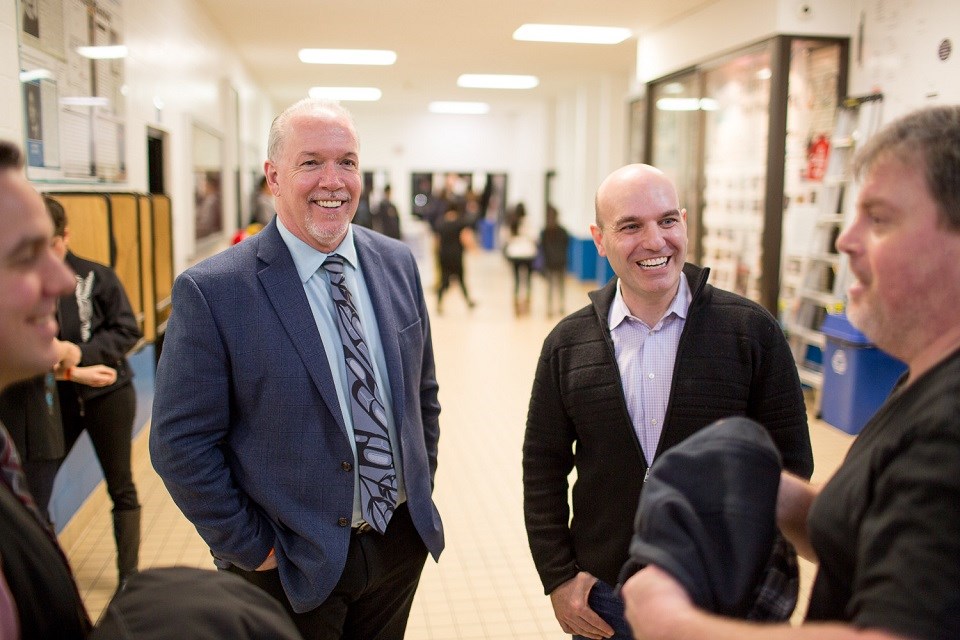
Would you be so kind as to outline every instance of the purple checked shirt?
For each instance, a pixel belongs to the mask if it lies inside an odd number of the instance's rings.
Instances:
[[[608,323],[615,349],[616,360],[620,371],[627,408],[640,443],[648,466],[652,463],[660,437],[670,394],[676,354],[691,300],[691,294],[685,273],[681,275],[678,292],[664,316],[652,327],[632,315],[623,300],[620,281],[618,282],[616,295],[609,313]]]

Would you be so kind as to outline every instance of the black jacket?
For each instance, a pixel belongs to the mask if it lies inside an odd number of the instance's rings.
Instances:
[[[788,618],[796,605],[799,578],[794,549],[783,541],[777,544],[776,507],[782,464],[772,439],[762,426],[746,418],[736,417],[718,421],[663,454],[652,466],[637,511],[634,536],[630,546],[630,559],[619,575],[621,584],[637,570],[653,563],[679,580],[696,606],[723,616],[781,621]],[[781,555],[790,554],[792,576],[781,573]]]
[[[50,382],[49,387],[45,374],[7,386],[0,395],[0,422],[6,425],[22,460],[26,461],[57,460],[66,455],[59,400],[56,384]]]
[[[70,382],[62,382],[58,385],[61,393],[77,393],[83,401],[105,394],[132,382],[132,374],[126,359],[127,352],[136,345],[141,336],[140,329],[122,285],[113,270],[101,264],[80,258],[69,252],[66,257],[66,263],[76,272],[77,284],[75,294],[62,296],[59,301],[60,339],[72,342],[79,346],[82,354],[80,366],[103,364],[117,369],[117,380],[113,385],[97,388]]]
[[[545,340],[534,380],[523,447],[524,510],[530,548],[547,594],[582,569],[613,585],[627,557],[636,511],[647,466],[629,416],[607,320],[616,289],[616,279],[590,295],[592,303],[562,320]],[[740,415],[754,419],[767,429],[780,452],[786,469],[805,478],[811,476],[813,464],[804,400],[793,357],[780,326],[767,311],[755,303],[707,284],[708,270],[687,263],[684,268],[693,297],[678,348],[670,395],[657,456],[719,418]],[[574,468],[577,474],[572,497],[572,521],[568,499],[568,476]]]

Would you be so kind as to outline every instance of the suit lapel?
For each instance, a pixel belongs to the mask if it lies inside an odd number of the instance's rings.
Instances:
[[[346,436],[346,431],[336,390],[320,336],[302,284],[292,259],[273,221],[258,234],[261,238],[258,249],[258,257],[265,266],[259,271],[258,275],[266,296],[271,303],[279,320],[302,360],[320,394],[341,430]]]
[[[399,342],[400,322],[404,314],[398,307],[403,301],[398,300],[391,293],[392,289],[391,280],[397,274],[388,274],[381,255],[368,236],[354,226],[354,240],[360,264],[376,317],[387,370],[389,374],[393,410],[396,426],[399,431],[404,411],[403,392],[405,383]]]

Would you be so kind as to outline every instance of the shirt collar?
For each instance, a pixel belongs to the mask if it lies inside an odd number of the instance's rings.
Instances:
[[[304,242],[285,227],[278,215],[276,221],[279,232],[290,253],[302,283],[306,283],[317,271],[329,255],[335,253],[343,257],[348,263],[356,268],[358,262],[356,249],[354,241],[353,226],[349,224],[345,237],[334,251],[330,253],[322,253]]]
[[[681,271],[677,293],[666,312],[661,320],[665,320],[673,314],[682,319],[686,319],[692,296],[686,274]],[[623,299],[620,279],[618,279],[616,289],[615,297],[612,304],[609,316],[609,329],[613,330],[618,326],[628,317],[633,317]]]

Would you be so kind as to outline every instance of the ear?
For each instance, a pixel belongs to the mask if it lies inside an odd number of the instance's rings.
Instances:
[[[276,197],[280,195],[280,187],[278,181],[278,171],[275,165],[269,159],[264,162],[264,174],[268,185],[272,194]]]
[[[595,245],[600,256],[606,257],[606,253],[602,243],[603,231],[597,224],[590,224],[590,231]]]

